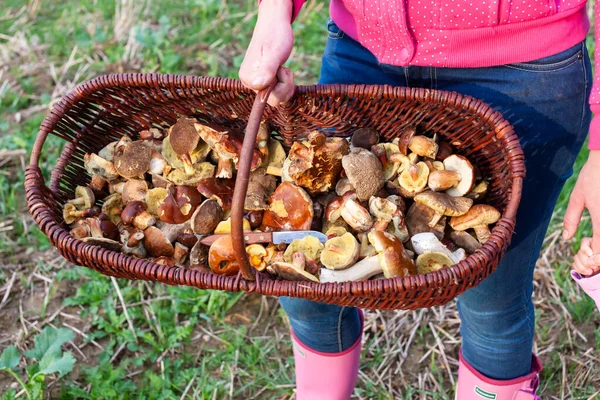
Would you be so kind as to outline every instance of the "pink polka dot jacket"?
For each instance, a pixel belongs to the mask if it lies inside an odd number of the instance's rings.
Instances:
[[[333,20],[346,34],[358,41],[375,55],[381,63],[403,66],[412,65],[461,68],[482,67],[529,61],[559,53],[584,40],[590,25],[586,9],[586,0],[331,0],[330,13]],[[599,116],[592,120],[589,145],[590,149],[600,150],[600,74],[596,74],[590,100],[592,111]],[[294,5],[293,18],[297,16],[305,0],[293,0]],[[600,45],[596,49],[596,72],[600,66]],[[600,5],[596,9],[596,20],[600,22]],[[596,41],[600,41],[600,32],[596,31]]]

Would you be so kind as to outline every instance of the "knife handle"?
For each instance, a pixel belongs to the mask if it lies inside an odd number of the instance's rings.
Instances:
[[[268,232],[244,232],[243,237],[246,244],[261,243],[272,243],[272,233]],[[201,243],[208,246],[212,245],[212,243],[222,236],[229,236],[229,234],[217,234],[213,235],[207,236],[199,240]]]

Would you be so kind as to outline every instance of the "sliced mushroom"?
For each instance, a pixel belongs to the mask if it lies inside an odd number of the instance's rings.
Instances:
[[[213,232],[221,221],[223,217],[223,211],[216,200],[212,199],[206,199],[195,211],[191,218],[191,227],[194,233],[201,235],[207,235]]]
[[[428,191],[417,194],[414,198],[415,202],[423,204],[434,210],[436,213],[432,221],[430,221],[429,226],[433,228],[443,216],[459,216],[465,214],[471,208],[473,201],[470,199],[463,197],[455,197],[439,192]]]
[[[442,253],[438,252],[427,252],[423,254],[418,256],[416,262],[418,274],[425,274],[449,267],[455,264],[448,256]]]
[[[114,166],[120,175],[125,178],[142,178],[147,171],[149,171],[151,159],[152,159],[152,149],[144,144],[142,141],[133,141],[125,136],[116,144],[113,159]]]
[[[168,257],[172,257],[174,253],[174,248],[172,244],[167,239],[161,230],[154,226],[150,226],[144,230],[144,246],[150,256],[157,257],[164,256]]]
[[[416,274],[416,268],[413,261],[406,252],[402,243],[399,239],[387,232],[379,231],[371,231],[368,235],[368,239],[375,248],[378,253],[379,261],[382,267],[385,278],[398,277],[402,277]]]
[[[454,217],[450,221],[450,226],[457,231],[463,231],[472,228],[474,229],[480,243],[485,243],[490,236],[490,230],[488,225],[496,223],[501,218],[501,213],[491,205],[479,204],[473,206],[467,213]]]
[[[243,209],[253,211],[260,211],[265,210],[269,207],[267,201],[276,189],[277,184],[275,176],[266,174],[266,170],[263,168],[258,168],[250,173],[249,181]]]
[[[412,137],[407,147],[414,153],[420,156],[425,157],[432,159],[435,159],[439,148],[436,142],[436,138],[430,138],[421,135],[417,135]]]
[[[444,159],[443,163],[446,171],[454,171],[458,174],[460,178],[458,183],[446,190],[446,193],[452,196],[463,196],[470,192],[473,187],[475,179],[473,166],[466,158],[458,155],[451,155]]]
[[[360,148],[354,148],[351,152],[342,158],[342,163],[344,171],[350,182],[355,189],[357,197],[361,201],[367,201],[370,197],[375,195],[382,189],[385,182],[381,163],[377,157],[370,151]]]
[[[284,253],[284,261],[288,262],[292,262],[292,258],[294,254],[298,253],[302,253],[307,259],[314,260],[319,260],[320,255],[324,247],[324,245],[317,238],[313,236],[308,235],[300,239],[294,239],[287,247]]]
[[[300,187],[288,182],[281,183],[269,199],[269,208],[263,213],[263,221],[260,230],[265,232],[270,231],[274,231],[307,230],[311,228],[313,217],[313,205],[310,196]]]
[[[96,154],[92,153],[86,153],[84,156],[84,166],[87,171],[91,174],[100,176],[105,179],[109,181],[119,178],[119,174],[113,163],[104,159]]]
[[[357,281],[365,281],[374,276],[383,272],[381,265],[380,266],[378,255],[367,257],[350,267],[342,270],[334,270],[323,268],[320,271],[319,279],[321,283]]]
[[[320,255],[320,260],[322,265],[329,269],[338,270],[347,268],[357,261],[360,253],[360,246],[355,237],[350,233],[346,233],[341,236],[328,239]]]
[[[304,188],[311,194],[325,193],[333,187],[339,178],[342,168],[342,157],[349,153],[349,144],[344,138],[328,138],[318,131],[312,131],[308,136],[306,141],[301,141],[294,142],[289,152],[288,157],[291,161],[287,172],[289,176],[295,184]]]
[[[398,180],[401,190],[402,195],[410,198],[422,192],[427,186],[429,173],[429,169],[424,162],[420,162],[411,165],[400,173]]]
[[[380,137],[378,131],[372,128],[358,128],[353,132],[351,139],[351,143],[353,147],[363,148],[369,150],[375,145],[379,143]]]
[[[231,236],[227,235],[218,238],[210,247],[208,257],[208,263],[213,273],[220,275],[236,275],[239,271],[239,265],[236,259],[236,255],[232,245]]]

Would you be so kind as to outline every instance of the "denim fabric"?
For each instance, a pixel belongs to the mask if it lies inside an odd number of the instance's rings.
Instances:
[[[514,236],[509,250],[495,272],[478,286],[463,293],[458,299],[464,357],[478,371],[492,379],[510,379],[527,374],[530,368],[534,329],[534,308],[531,300],[533,272],[554,207],[566,179],[571,175],[574,161],[587,136],[591,115],[587,101],[592,81],[590,62],[584,42],[553,56],[529,62],[485,68],[461,69],[425,67],[400,67],[378,64],[374,56],[328,21],[329,36],[323,59],[320,83],[359,83],[419,87],[453,91],[483,100],[499,111],[512,123],[524,149],[527,173]],[[306,317],[307,300],[281,299],[298,339],[319,351],[337,352],[351,345],[359,335],[356,331],[359,321],[357,314],[345,314],[340,324],[340,306],[318,305],[318,320]],[[317,330],[331,333],[331,339],[325,340]],[[357,336],[349,336],[335,329],[347,329]]]

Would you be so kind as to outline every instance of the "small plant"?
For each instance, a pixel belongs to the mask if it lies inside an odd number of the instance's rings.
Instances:
[[[19,375],[19,365],[21,356],[16,346],[12,345],[5,349],[0,356],[0,371],[5,371],[14,377],[21,386],[30,400],[42,399],[45,386],[45,376],[57,373],[60,378],[71,371],[76,360],[70,352],[63,352],[61,346],[66,342],[72,340],[74,335],[72,331],[64,328],[56,329],[57,328],[46,327],[41,333],[35,336],[34,341],[34,348],[23,353],[31,361],[25,369],[27,374],[27,378],[24,382]]]

